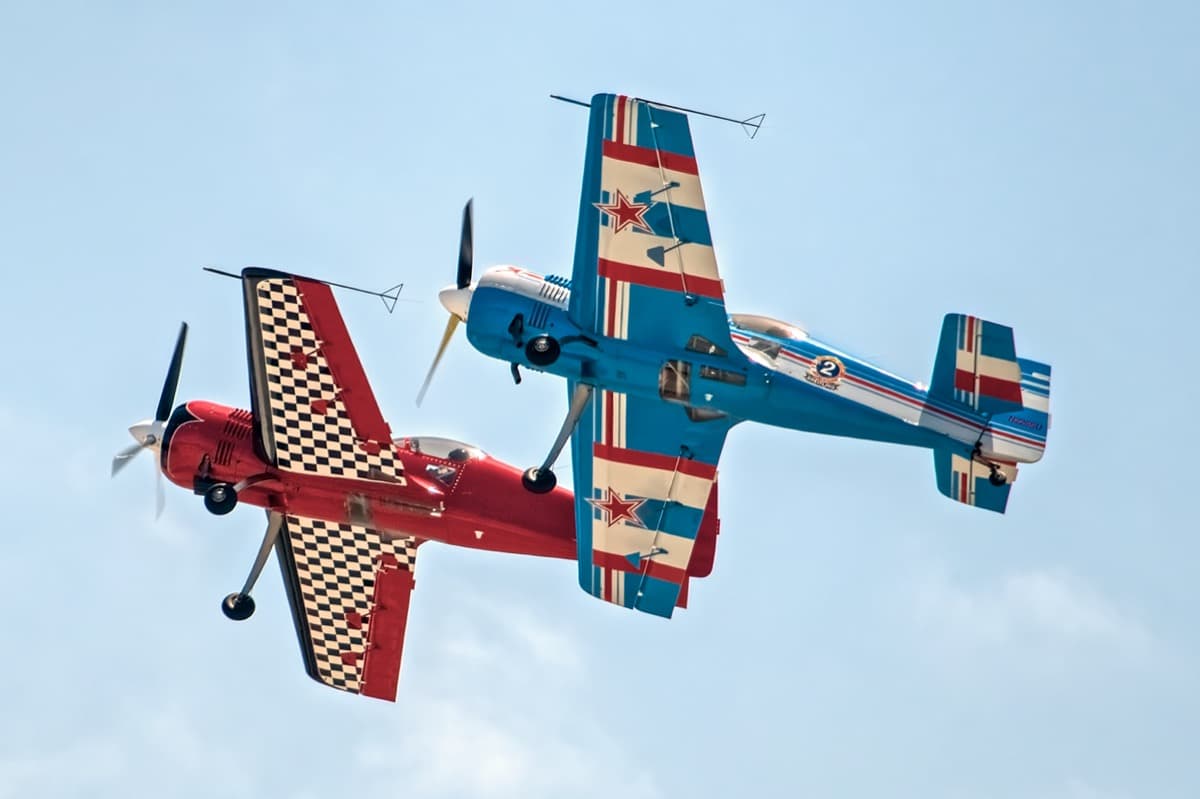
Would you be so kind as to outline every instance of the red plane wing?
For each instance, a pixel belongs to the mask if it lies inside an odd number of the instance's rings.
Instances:
[[[336,689],[391,701],[395,699],[410,597],[414,584],[416,549],[422,540],[407,536],[387,540],[374,530],[358,525],[338,524],[286,514],[276,547],[308,675]]]
[[[255,416],[265,457],[281,470],[326,476],[405,484],[403,465],[395,456],[389,428],[380,411],[329,286],[321,282],[269,270],[252,268],[243,271],[248,347]]]

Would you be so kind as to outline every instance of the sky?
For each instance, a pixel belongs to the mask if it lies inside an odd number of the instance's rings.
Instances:
[[[1200,12],[1195,4],[1121,2],[500,4],[238,3],[0,3],[0,334],[7,366],[0,390],[3,657],[0,661],[0,797],[304,797],[384,794],[417,797],[722,797],[727,795],[1077,799],[1200,796],[1200,587],[1191,474],[1200,442],[1194,301],[1200,287]],[[1014,327],[1019,354],[1053,364],[1053,424],[1044,461],[1023,469],[1003,517],[957,505],[938,494],[928,451],[739,425],[721,459],[721,532],[713,577],[692,584],[690,607],[669,621],[610,607],[577,589],[574,565],[427,545],[421,549],[397,704],[328,691],[305,676],[277,569],[264,571],[253,620],[228,623],[217,604],[242,583],[262,535],[261,510],[211,517],[191,493],[169,486],[165,515],[154,521],[153,464],[145,457],[111,480],[108,467],[130,424],[152,414],[180,320],[192,326],[178,397],[248,405],[239,284],[200,271],[265,265],[380,290],[403,281],[406,300],[390,315],[373,298],[339,294],[347,323],[393,432],[460,437],[522,467],[540,461],[566,409],[560,380],[530,373],[522,385],[457,337],[421,409],[413,402],[446,320],[435,291],[453,280],[461,205],[474,196],[476,261],[567,274],[573,251],[587,112],[547,98],[622,92],[731,116],[768,115],[755,140],[723,122],[695,121],[693,131],[728,308],[802,322],[816,335],[911,379],[928,379],[943,313],[964,311]]]

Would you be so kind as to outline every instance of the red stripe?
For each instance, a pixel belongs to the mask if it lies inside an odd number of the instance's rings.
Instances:
[[[975,318],[968,316],[966,319],[966,324],[967,332],[965,345],[965,349],[968,353],[973,351],[974,335],[974,326]]]
[[[597,270],[599,275],[615,280],[679,292],[686,292],[719,300],[723,300],[723,285],[721,280],[690,275],[686,276],[686,291],[683,275],[678,272],[655,268],[636,266],[599,258]]]
[[[974,381],[975,377],[973,373],[962,369],[956,369],[954,377],[954,388],[970,393],[974,393],[975,386]]]
[[[960,492],[959,501],[963,503],[969,504],[968,489],[968,476],[966,472],[961,473],[960,488]]]
[[[616,121],[612,141],[617,142],[624,142],[624,120],[627,97],[622,95],[616,98],[617,110]],[[604,144],[608,144],[607,140]]]
[[[677,466],[680,473],[707,479],[716,479],[716,466],[692,459],[679,458],[645,451],[614,447],[607,444],[596,442],[593,446],[594,457],[612,462],[674,472]]]
[[[979,390],[981,394],[998,399],[1006,400],[1021,404],[1022,400],[1021,391],[1019,382],[1012,381],[980,374],[979,379]]]
[[[611,444],[614,439],[614,426],[613,411],[614,403],[613,392],[609,391],[604,391],[605,399],[605,417],[604,444]]]
[[[364,695],[391,701],[395,700],[410,598],[414,583],[413,573],[407,569],[382,564],[376,574],[369,621],[368,638],[362,672],[360,692]]]
[[[698,175],[698,164],[694,157],[666,151],[613,141],[604,140],[603,145],[603,157],[655,168],[659,168],[661,158],[661,166],[666,169],[692,175]]]
[[[391,444],[391,432],[381,413],[329,286],[319,282],[295,278],[294,283],[301,297],[301,301],[335,382],[340,390],[337,399],[344,403],[356,435],[360,438],[385,444]]]
[[[635,573],[664,580],[676,584],[681,584],[686,577],[686,571],[651,559],[643,559],[641,567],[637,568],[623,555],[593,549],[592,558],[593,565],[609,569],[616,573]]]

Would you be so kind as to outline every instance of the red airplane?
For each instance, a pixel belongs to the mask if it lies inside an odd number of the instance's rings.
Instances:
[[[130,427],[136,443],[113,457],[113,475],[144,448],[157,452],[161,476],[202,496],[211,513],[222,515],[241,503],[267,508],[269,525],[242,591],[226,596],[221,607],[228,619],[245,620],[255,611],[250,594],[273,547],[277,553],[307,671],[312,678],[337,689],[394,701],[418,546],[429,540],[471,548],[575,560],[575,504],[571,492],[559,487],[533,504],[522,487],[522,470],[461,442],[429,437],[393,438],[376,402],[329,285],[321,281],[253,267],[242,272],[253,409],[237,409],[205,401],[192,401],[173,408],[188,326],[182,324],[154,418]],[[711,572],[718,525],[714,490],[687,574],[701,578]],[[158,511],[164,503],[159,478]],[[678,602],[685,607],[686,589]]]

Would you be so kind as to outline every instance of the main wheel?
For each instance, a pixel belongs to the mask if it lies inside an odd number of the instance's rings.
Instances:
[[[237,493],[231,485],[223,483],[218,483],[207,490],[204,497],[204,503],[207,510],[216,515],[225,515],[232,511],[237,503]]]
[[[525,349],[526,355],[530,362],[537,366],[548,366],[558,359],[561,351],[560,344],[552,337],[544,334],[531,339],[526,345]]]
[[[1007,482],[1007,477],[1003,472],[997,469],[992,471],[989,475],[989,481],[991,485],[998,487],[1005,485]]]
[[[552,471],[548,469],[543,471],[534,466],[522,473],[522,484],[528,491],[539,494],[547,493],[554,489],[557,482],[556,477]]]
[[[232,593],[225,597],[222,603],[222,611],[229,620],[240,621],[248,619],[255,612],[255,602],[249,594]]]

